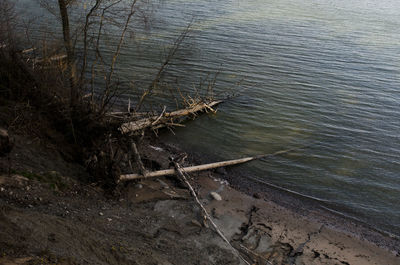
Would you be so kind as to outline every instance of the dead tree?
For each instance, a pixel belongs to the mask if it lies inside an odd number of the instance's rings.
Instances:
[[[70,104],[73,108],[76,104],[79,96],[78,91],[75,60],[74,50],[70,33],[70,28],[68,11],[67,6],[67,2],[64,0],[58,0],[60,12],[60,15],[62,22],[64,45],[67,55],[67,72],[69,80],[70,86]]]

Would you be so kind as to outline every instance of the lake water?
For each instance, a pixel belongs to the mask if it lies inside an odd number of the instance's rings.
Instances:
[[[288,154],[242,166],[252,177],[321,200],[329,208],[373,225],[379,229],[400,235],[400,6],[400,2],[393,0],[222,0],[218,1],[200,0],[160,0],[154,8],[150,31],[139,31],[122,52],[119,73],[121,80],[138,79],[136,87],[145,85],[160,64],[163,51],[192,18],[194,22],[193,31],[169,67],[166,77],[169,81],[177,79],[181,90],[186,91],[208,74],[219,73],[215,92],[242,92],[238,96],[221,105],[216,115],[203,116],[174,131],[177,135],[168,135],[167,139],[184,147],[220,160],[273,152],[298,146],[309,147]],[[158,104],[171,102],[168,91],[157,91]],[[135,97],[135,92],[130,92],[130,98]],[[235,86],[240,81],[240,87]]]

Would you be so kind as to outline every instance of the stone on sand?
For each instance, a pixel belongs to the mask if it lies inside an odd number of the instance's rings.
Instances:
[[[216,192],[210,192],[211,197],[215,200],[220,201],[222,200],[222,197]]]

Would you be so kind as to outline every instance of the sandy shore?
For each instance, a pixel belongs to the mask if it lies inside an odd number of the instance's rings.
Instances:
[[[208,190],[219,190],[223,200],[219,201],[212,200],[207,203],[207,208],[214,213],[216,221],[224,232],[232,240],[236,241],[239,246],[243,245],[259,255],[258,264],[264,264],[266,260],[274,264],[382,264],[398,264],[400,259],[392,253],[373,244],[344,232],[339,231],[327,224],[323,224],[305,217],[271,202],[253,198],[208,178],[201,177],[199,181],[203,190],[202,194],[205,199]]]

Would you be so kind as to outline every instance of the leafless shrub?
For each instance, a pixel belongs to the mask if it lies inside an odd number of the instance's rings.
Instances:
[[[4,48],[13,44],[15,44],[15,38],[14,34],[15,30],[16,13],[14,8],[15,4],[7,0],[0,0],[0,48]]]
[[[130,36],[135,36],[135,22],[140,21],[148,25],[149,21],[147,14],[151,11],[148,0],[94,0],[89,2],[84,10],[79,10],[79,1],[57,0],[38,0],[62,25],[61,39],[57,38],[57,34],[48,33],[49,38],[42,38],[41,42],[21,50],[11,49],[11,45],[7,43],[7,49],[0,49],[0,94],[24,102],[14,120],[9,123],[15,127],[19,122],[27,120],[25,115],[31,106],[38,107],[64,136],[67,140],[80,146],[79,152],[84,152],[82,161],[90,160],[90,170],[98,175],[102,171],[106,179],[114,174],[118,164],[124,156],[121,152],[126,149],[126,137],[119,134],[121,124],[137,117],[144,118],[135,115],[147,104],[154,91],[169,85],[162,82],[163,75],[185,39],[191,31],[191,23],[186,27],[167,52],[149,87],[136,91],[141,94],[134,107],[128,109],[129,116],[117,116],[122,119],[110,118],[109,112],[121,90],[121,81],[118,75],[118,60],[124,45]],[[15,12],[7,0],[0,0],[0,14],[4,13],[0,20],[5,19],[0,28],[0,42],[17,43],[12,36],[12,21],[17,18]],[[188,108],[196,107],[207,99],[199,93],[192,97],[181,93],[179,89],[175,89],[175,99]],[[30,38],[29,23],[25,23],[26,27],[23,35],[28,40],[24,43],[34,43]],[[213,95],[214,78],[207,84],[207,95]],[[163,112],[156,117],[162,117],[167,110],[163,105]],[[201,83],[199,90],[205,85]],[[80,12],[78,17],[74,12]],[[92,162],[91,157],[97,157]],[[171,126],[177,125],[172,121]],[[130,113],[133,108],[135,114]],[[107,156],[100,156],[106,152]],[[173,90],[170,85],[168,90]],[[166,122],[168,128],[170,123]]]

